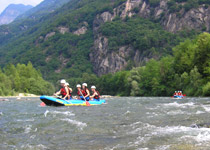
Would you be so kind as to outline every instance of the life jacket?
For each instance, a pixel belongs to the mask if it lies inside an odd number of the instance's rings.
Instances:
[[[61,88],[61,94],[64,98],[67,94],[67,93],[65,89],[66,88]]]
[[[82,96],[80,91],[78,89],[77,94],[78,96]]]
[[[178,95],[181,96],[182,95],[179,91]]]
[[[94,91],[98,94],[94,96],[94,99],[100,99],[100,93],[98,91]]]
[[[82,90],[83,97],[84,96],[86,96],[88,94],[86,90],[89,90],[86,88]]]

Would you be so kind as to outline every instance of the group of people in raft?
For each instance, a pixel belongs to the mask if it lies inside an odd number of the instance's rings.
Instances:
[[[183,97],[182,91],[175,91],[174,95],[173,96],[175,97],[180,96],[178,97]]]
[[[90,95],[90,92],[88,88],[87,87],[87,83],[83,83],[82,86],[79,84],[76,86],[77,90],[77,99],[80,100],[87,100],[85,101],[94,100],[99,101],[100,99],[100,93],[97,91],[95,85],[91,86],[92,95]],[[62,96],[62,99],[67,100],[71,100],[72,98],[72,93],[73,91],[71,87],[70,89],[69,83],[66,82],[66,80],[62,79],[60,82],[62,88],[57,92],[53,95],[56,96]]]

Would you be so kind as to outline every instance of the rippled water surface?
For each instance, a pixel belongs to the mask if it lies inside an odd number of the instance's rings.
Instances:
[[[210,146],[210,128],[192,128],[191,125],[196,124],[210,124],[210,98],[186,98],[182,100],[177,100],[169,98],[150,98],[146,97],[140,98],[126,97],[124,98],[111,98],[107,99],[107,104],[98,106],[84,107],[39,107],[41,101],[36,98],[29,98],[32,100],[23,100],[9,99],[9,101],[0,102],[0,150],[7,150],[74,150],[111,150],[131,150],[135,149],[144,150],[153,150],[197,149],[208,150]]]

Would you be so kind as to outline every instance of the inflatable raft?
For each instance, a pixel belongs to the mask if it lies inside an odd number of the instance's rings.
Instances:
[[[86,101],[82,100],[74,100],[76,99],[69,100],[65,100],[61,99],[48,96],[44,96],[46,95],[42,96],[41,95],[40,100],[43,102],[47,105],[50,106],[86,106]],[[94,105],[100,105],[106,103],[106,101],[101,99],[99,101],[93,100],[95,101],[89,101],[89,102],[91,106]]]
[[[183,96],[173,96],[174,99],[183,99],[185,97]]]

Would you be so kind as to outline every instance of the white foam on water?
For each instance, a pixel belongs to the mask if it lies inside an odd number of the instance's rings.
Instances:
[[[31,137],[30,135],[30,139],[35,139],[36,135],[32,135]]]
[[[151,138],[152,137],[146,137],[141,136],[137,137],[137,138],[134,142],[130,142],[128,143],[129,147],[133,147],[136,146],[134,147],[141,146],[143,144],[147,143]]]
[[[206,112],[210,112],[210,105],[202,105],[202,106]]]
[[[47,117],[47,115],[49,112],[47,109],[44,114],[45,117]]]
[[[176,110],[168,111],[164,112],[168,115],[187,115],[198,114],[202,114],[206,112],[202,111],[199,111],[199,110],[195,112],[188,112],[178,109]]]
[[[123,114],[126,115],[127,115],[131,113],[132,112],[128,111]]]
[[[200,111],[199,110],[195,113],[198,114],[202,114],[206,112]]]
[[[156,150],[166,150],[170,149],[170,145],[161,145],[163,146],[159,146],[154,149]]]
[[[59,114],[67,116],[74,116],[76,115],[69,111],[61,112],[63,111],[50,111],[46,110],[44,114],[46,118],[48,113],[56,115],[57,114]]]
[[[184,114],[188,114],[188,113],[181,110],[172,110],[174,111],[170,111],[166,112],[166,114],[171,115],[175,115]]]
[[[25,133],[27,134],[30,133],[32,129],[32,125],[27,125],[25,128],[24,134]]]
[[[151,118],[152,118],[159,115],[160,114],[158,114],[154,112],[148,112],[145,114],[149,115],[146,117]]]
[[[149,148],[139,148],[136,150],[149,150]]]
[[[20,122],[34,122],[36,120],[33,118],[31,119],[25,119],[27,120],[19,119],[16,121]]]
[[[180,137],[181,135],[180,139],[183,139],[187,141],[193,140],[199,143],[210,143],[210,128],[194,128],[183,126],[168,126],[164,127],[158,127],[149,135],[152,136],[163,136],[170,135],[181,134]]]
[[[109,147],[109,146],[103,149],[106,150],[113,150],[124,149],[128,147],[121,144],[118,144],[112,147]]]
[[[37,149],[42,150],[49,149],[47,147],[41,144],[37,145],[33,145],[27,144],[26,145],[22,145],[21,148],[23,149],[32,150]]]
[[[133,130],[127,132],[128,135],[132,135],[135,134],[133,135],[141,133],[143,131],[149,130],[153,130],[157,127],[156,126],[148,124],[148,123],[137,122],[130,125],[130,126]]]
[[[186,103],[180,103],[174,102],[172,103],[162,104],[162,106],[169,107],[173,107],[184,108],[196,106],[193,104],[196,104],[192,102]]]
[[[3,115],[2,111],[1,113],[0,111],[0,115]]]
[[[152,131],[152,135],[164,135],[162,136],[166,135],[170,135],[175,133],[179,133],[188,132],[194,130],[194,129],[190,127],[180,126],[168,126],[164,127],[156,127],[156,129],[154,131],[153,133]]]
[[[84,127],[87,127],[87,124],[76,120],[68,119],[70,118],[64,118],[66,119],[62,119],[60,120],[65,121],[73,125],[77,125],[75,126],[79,127],[82,131]]]
[[[201,143],[206,142],[210,142],[210,128],[209,131],[204,131],[200,132],[196,137],[193,138],[198,142],[203,142]]]
[[[39,129],[35,128],[34,132],[38,132],[36,131]]]

